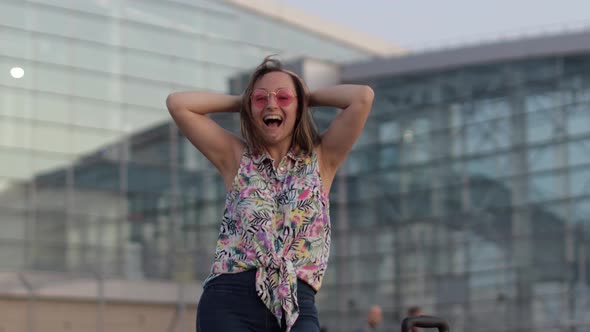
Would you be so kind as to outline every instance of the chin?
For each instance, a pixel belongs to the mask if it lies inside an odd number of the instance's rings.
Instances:
[[[277,138],[266,138],[265,140],[265,144],[268,145],[275,145],[280,143],[284,140],[283,139]]]
[[[291,141],[291,137],[289,136],[284,136],[280,135],[282,136],[277,136],[265,137],[265,143],[270,145],[274,145],[279,144],[286,141]]]

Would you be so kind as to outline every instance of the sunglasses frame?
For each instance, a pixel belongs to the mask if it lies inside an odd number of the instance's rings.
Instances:
[[[274,91],[268,91],[262,88],[256,88],[252,93],[250,97],[252,104],[259,108],[263,108],[267,106],[270,101],[270,99],[274,95],[275,100],[277,104],[281,107],[286,107],[290,105],[298,96],[292,92],[291,89],[285,88],[280,88]],[[254,97],[258,90],[264,93],[266,97],[266,101],[262,103],[255,101]],[[278,97],[278,94],[282,91],[286,91],[289,95],[290,99],[286,102],[281,102]]]

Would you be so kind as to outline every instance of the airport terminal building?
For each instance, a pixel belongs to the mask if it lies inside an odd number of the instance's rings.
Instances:
[[[590,208],[590,32],[582,31],[403,55],[396,47],[317,24],[304,16],[286,15],[283,6],[264,6],[268,1],[169,1],[165,7],[158,1],[61,1],[59,6],[47,0],[0,0],[1,38],[9,47],[0,49],[0,159],[0,327],[5,331],[164,331],[192,331],[201,282],[209,271],[225,197],[223,183],[209,163],[177,131],[165,109],[163,100],[170,91],[188,89],[240,92],[246,74],[267,54],[277,53],[313,87],[337,83],[356,83],[372,85],[377,99],[365,130],[336,177],[331,192],[332,245],[330,263],[317,303],[322,324],[335,331],[352,331],[364,318],[365,311],[373,302],[383,306],[385,328],[395,331],[408,306],[421,305],[426,312],[448,318],[454,331],[589,330],[590,300],[588,291]],[[324,128],[336,111],[322,108],[313,112],[320,128]],[[237,118],[225,115],[217,119],[228,129],[236,131]],[[25,69],[21,80],[6,74],[16,65]]]
[[[198,89],[227,92],[229,79],[236,73],[252,68],[270,53],[289,60],[306,56],[338,62],[349,62],[400,53],[394,45],[318,19],[269,0],[122,0],[0,0],[0,231],[0,331],[86,331],[135,331],[194,330],[194,306],[200,293],[200,280],[209,263],[210,235],[195,226],[217,221],[220,208],[210,167],[178,135],[165,108],[165,97],[172,91]]]
[[[492,331],[572,329],[587,331],[590,314],[588,295],[589,252],[587,243],[590,226],[590,33],[579,32],[567,34],[495,43],[366,62],[342,67],[341,81],[370,84],[375,91],[376,101],[365,134],[349,157],[333,196],[335,250],[332,259],[333,278],[322,294],[327,300],[342,296],[340,311],[367,307],[366,294],[373,294],[372,300],[385,305],[390,312],[397,313],[411,305],[419,304],[429,312],[448,317],[455,330],[488,330]]]

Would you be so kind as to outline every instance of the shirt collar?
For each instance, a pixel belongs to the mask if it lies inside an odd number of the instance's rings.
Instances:
[[[263,151],[265,152],[254,154],[252,154],[252,159],[255,164],[259,164],[267,160],[271,162],[275,162],[274,161],[267,151]],[[295,149],[291,147],[287,153],[288,157],[297,162],[300,162],[304,160],[304,157],[302,153],[296,153]]]

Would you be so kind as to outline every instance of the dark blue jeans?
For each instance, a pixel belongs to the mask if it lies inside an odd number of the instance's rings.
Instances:
[[[208,282],[205,286],[198,305],[196,327],[197,332],[281,332],[285,330],[285,325],[283,320],[283,328],[280,327],[275,317],[256,294],[255,285],[256,269],[234,274],[224,274]],[[291,331],[296,332],[320,332],[318,314],[315,305],[315,290],[302,281],[298,281],[297,294],[300,313],[296,322]]]

